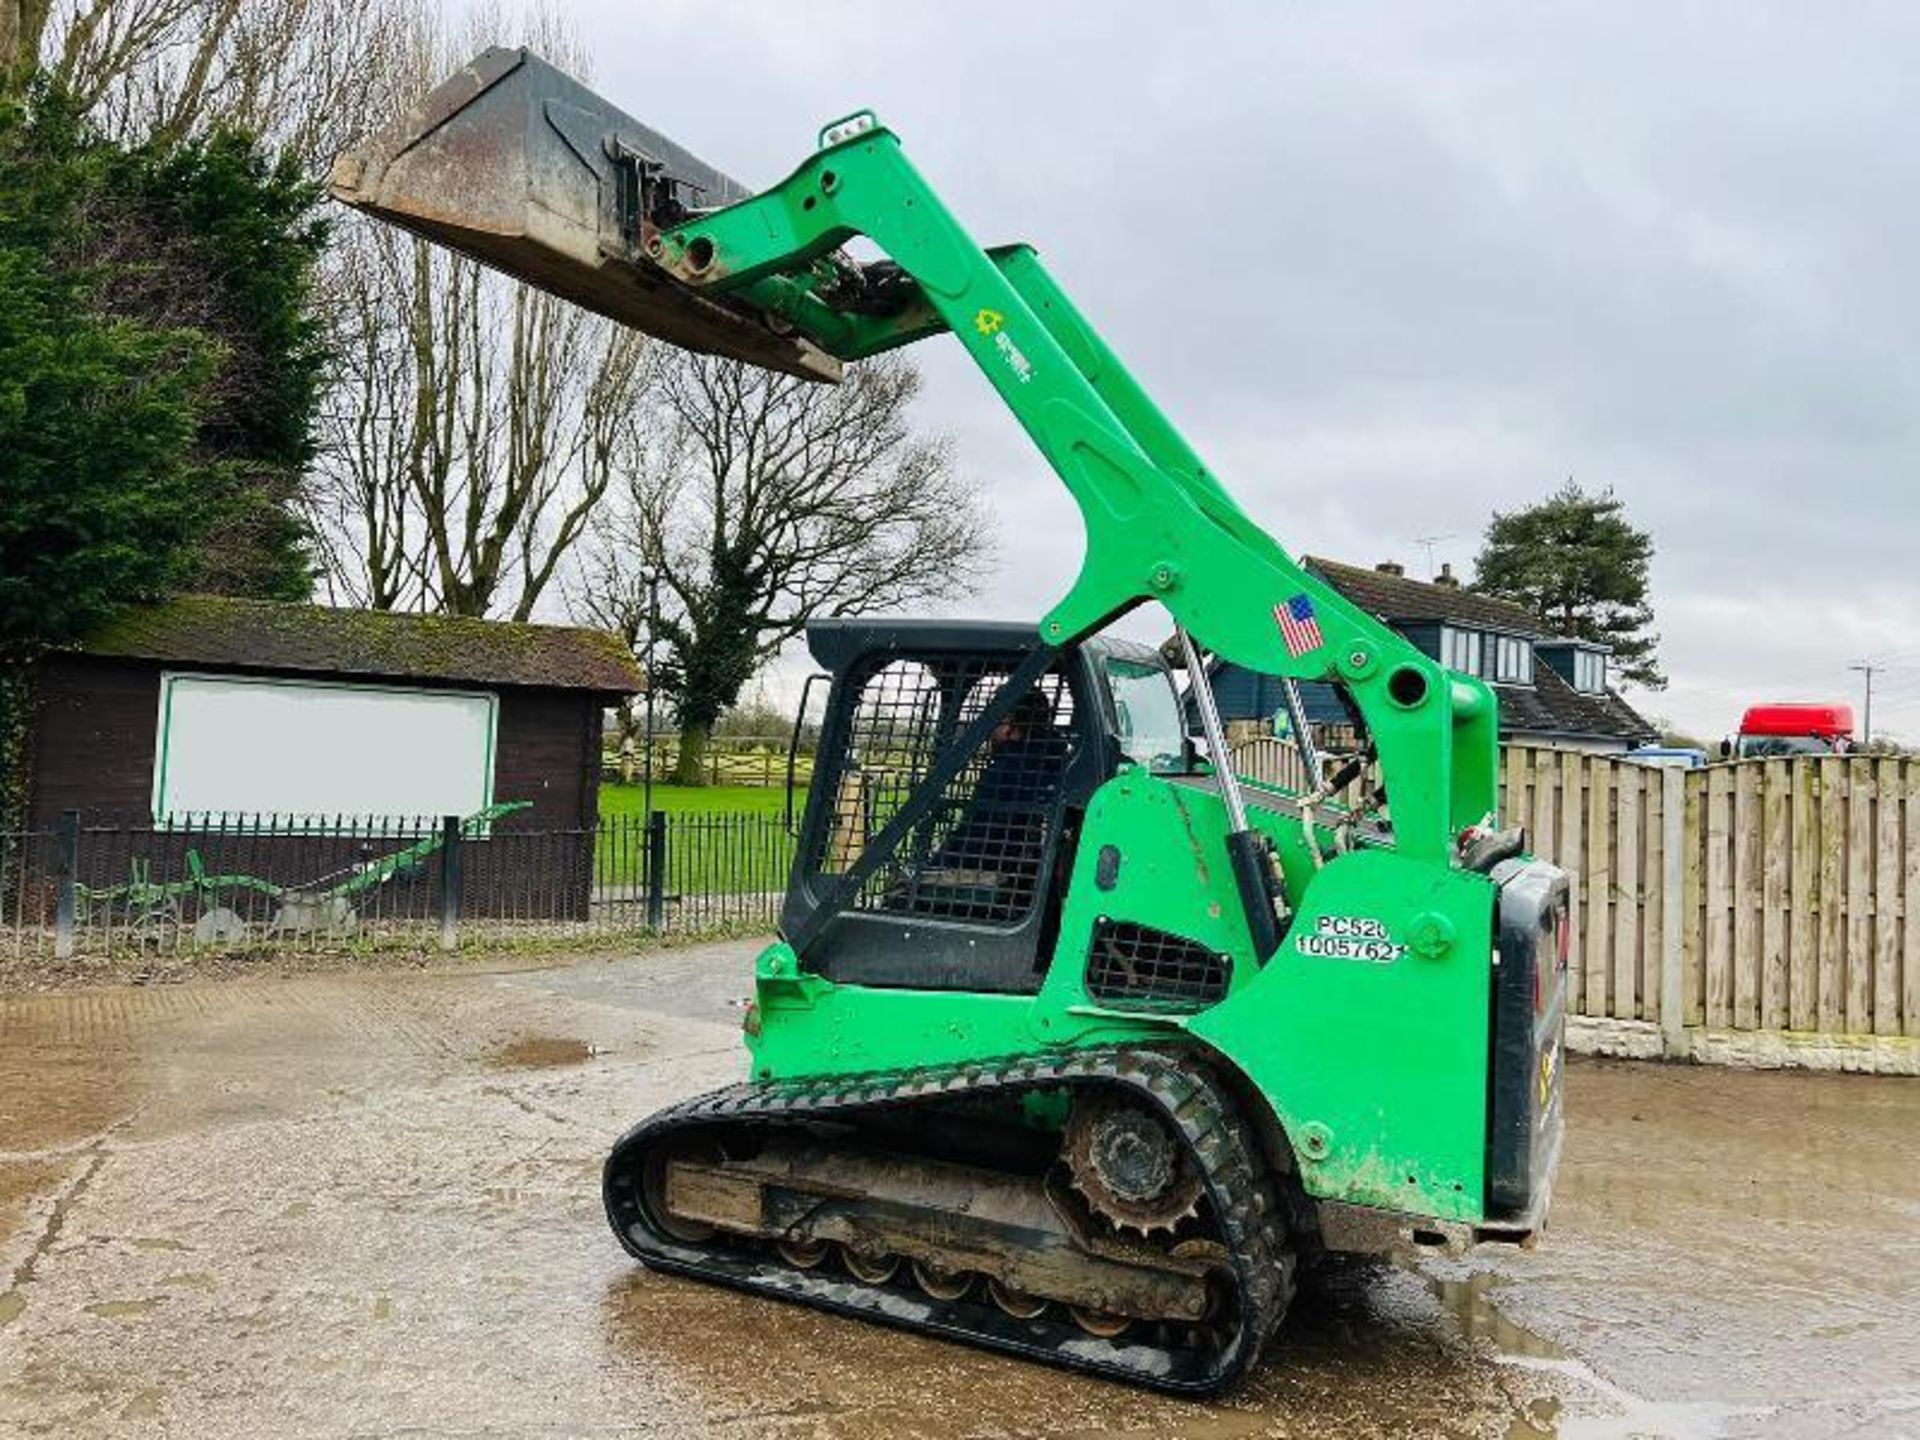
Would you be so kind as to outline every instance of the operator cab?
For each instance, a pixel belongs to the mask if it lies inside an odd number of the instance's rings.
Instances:
[[[831,685],[781,926],[809,971],[849,984],[1032,993],[1042,981],[1086,806],[1097,788],[1129,763],[1172,776],[1195,768],[1172,675],[1157,650],[1104,636],[1056,653],[1036,677],[1020,673],[1044,658],[1033,626],[1015,623],[833,619],[809,625],[808,644]],[[981,729],[982,712],[1010,681],[1023,691],[995,724]]]

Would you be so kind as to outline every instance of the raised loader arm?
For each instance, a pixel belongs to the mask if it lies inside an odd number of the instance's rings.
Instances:
[[[697,166],[707,188],[733,185],[523,52],[492,51],[427,100],[406,125],[336,168],[334,194],[678,343],[828,379],[838,366],[946,330],[957,337],[1078,501],[1087,548],[1074,585],[1040,622],[1042,641],[1057,648],[1086,637],[1144,600],[1157,599],[1207,650],[1259,672],[1344,684],[1366,722],[1390,798],[1394,844],[1406,856],[1451,864],[1465,828],[1485,823],[1496,809],[1496,702],[1483,681],[1452,674],[1302,568],[1229,496],[1026,247],[980,248],[907,160],[896,137],[865,111],[823,129],[816,153],[774,188],[704,211],[683,205],[673,166]],[[490,164],[517,145],[526,188],[516,212],[473,220],[459,213],[485,179],[475,161],[474,132],[494,141]],[[856,236],[876,244],[888,260],[858,265],[839,253]],[[462,135],[454,122],[463,106],[483,129]],[[563,241],[574,264],[555,267],[549,257]],[[594,285],[554,280],[592,272]],[[439,185],[422,199],[420,175]]]

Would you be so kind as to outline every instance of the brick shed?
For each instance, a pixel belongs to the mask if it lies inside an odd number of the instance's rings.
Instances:
[[[614,635],[585,629],[191,596],[128,611],[75,649],[48,656],[40,665],[29,765],[28,824],[43,828],[65,810],[105,823],[159,822],[194,814],[241,812],[395,817],[474,812],[493,802],[531,801],[514,828],[589,829],[595,824],[603,710],[645,686],[634,659]]]

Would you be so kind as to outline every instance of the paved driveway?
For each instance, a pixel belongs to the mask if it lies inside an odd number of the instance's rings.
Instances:
[[[753,946],[732,944],[506,973],[349,973],[0,998],[0,1434],[81,1434],[1016,1436],[1920,1436],[1920,1083],[1582,1063],[1571,1070],[1572,1130],[1551,1234],[1538,1252],[1340,1271],[1303,1300],[1254,1381],[1222,1406],[1183,1404],[646,1273],[628,1262],[604,1229],[596,1173],[609,1139],[645,1111],[736,1076],[738,1010]]]

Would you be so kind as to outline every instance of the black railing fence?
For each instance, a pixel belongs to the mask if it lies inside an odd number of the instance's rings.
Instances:
[[[612,933],[697,934],[775,924],[794,846],[781,819],[761,815],[656,813],[607,818],[591,829],[535,829],[491,816],[408,819],[203,815],[169,825],[100,823],[65,814],[49,829],[0,832],[0,955],[65,957],[127,950],[328,948],[380,943],[457,945],[469,941]]]

